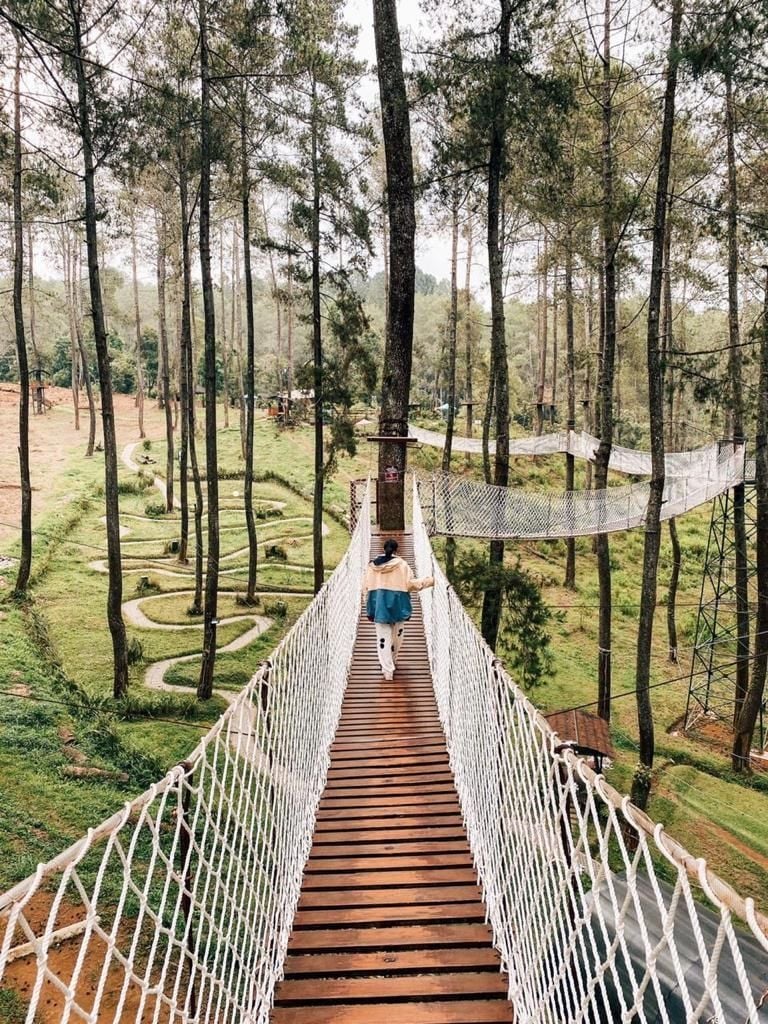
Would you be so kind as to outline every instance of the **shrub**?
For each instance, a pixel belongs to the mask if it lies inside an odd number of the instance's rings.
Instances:
[[[153,518],[158,518],[166,513],[166,505],[160,502],[151,502],[146,505],[144,511],[146,516]]]
[[[152,443],[150,439],[144,439],[142,442],[142,449],[145,451],[151,451]]]
[[[266,615],[271,616],[275,618],[282,619],[286,617],[288,610],[287,604],[283,600],[278,600],[269,604],[265,604],[263,610]]]
[[[255,518],[259,520],[265,520],[275,518],[279,518],[283,516],[283,509],[270,506],[258,506],[255,510]]]
[[[118,486],[118,494],[132,494],[139,495],[149,488],[153,486],[153,478],[151,474],[145,474],[143,470],[139,470],[135,477],[131,477],[119,481]]]
[[[265,549],[265,557],[274,561],[287,562],[287,554],[285,549],[281,545],[273,544],[271,545],[267,545]]]
[[[143,658],[143,645],[136,637],[132,637],[128,642],[127,649],[127,660],[129,665],[133,665],[139,663]]]
[[[139,579],[136,585],[135,591],[140,596],[157,593],[160,592],[160,586],[148,577],[144,576]]]

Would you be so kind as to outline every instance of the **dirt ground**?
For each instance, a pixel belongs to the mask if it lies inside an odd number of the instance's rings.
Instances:
[[[33,525],[45,510],[46,498],[53,490],[61,473],[78,450],[85,452],[88,434],[88,406],[80,409],[80,431],[75,430],[71,391],[65,388],[47,387],[46,398],[49,406],[43,415],[30,415],[30,451],[33,494]],[[18,459],[18,412],[19,390],[17,385],[3,382],[0,386],[0,516],[0,557],[9,552],[18,534],[20,515],[20,493]],[[133,395],[114,395],[118,448],[139,438],[137,412]],[[157,407],[156,401],[148,399],[144,404],[145,433],[152,439],[164,438],[164,415]],[[101,438],[101,418],[97,407],[96,441],[99,445]],[[97,451],[93,458],[102,458]]]

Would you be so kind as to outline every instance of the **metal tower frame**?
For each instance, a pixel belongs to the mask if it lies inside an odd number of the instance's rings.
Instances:
[[[735,707],[735,671],[738,633],[736,611],[735,543],[733,514],[734,504],[732,491],[728,491],[714,499],[704,564],[692,659],[684,729],[689,730],[704,717],[732,723]],[[754,483],[746,481],[744,495],[747,550],[747,573],[750,607],[754,607],[756,598],[756,563],[754,555],[756,532],[756,500]],[[763,747],[764,735],[762,711],[759,723],[759,746]]]

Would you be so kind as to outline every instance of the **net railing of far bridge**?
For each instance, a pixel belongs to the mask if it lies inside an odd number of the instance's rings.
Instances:
[[[0,898],[0,987],[18,990],[28,1002],[26,1022],[115,1024],[126,1021],[159,1024],[266,1024],[285,955],[341,705],[358,621],[362,575],[370,551],[370,516],[367,492],[351,543],[339,566],[272,655],[188,758],[148,790]]]
[[[509,451],[511,457],[548,455],[566,452],[581,460],[594,462],[601,440],[586,431],[561,431],[524,438],[510,438]],[[697,449],[680,452],[671,452],[665,454],[665,475],[670,478],[690,477],[707,479],[716,471],[722,449],[733,450],[732,443],[720,441]],[[626,475],[651,476],[651,453],[612,444],[608,469]],[[445,434],[409,425],[409,434],[423,444],[434,447],[443,448],[445,444]],[[481,454],[483,449],[481,438],[465,438],[454,432],[451,451]],[[488,445],[490,454],[495,454],[496,444],[491,438]]]
[[[439,473],[418,477],[418,491],[429,533],[484,538],[562,538],[624,531],[644,525],[649,495],[649,483],[639,483],[596,490],[544,491],[493,486],[462,477]],[[743,446],[719,444],[706,467],[699,464],[698,475],[673,476],[665,481],[661,518],[665,520],[679,516],[711,500],[744,480]]]
[[[519,1024],[612,1024],[617,1021],[644,1024],[766,1024],[768,1020],[768,919],[713,874],[702,859],[695,858],[565,746],[509,676],[487,646],[434,558],[417,491],[414,487],[413,526],[417,575],[434,575],[435,587],[420,593],[435,691],[459,798],[496,945],[509,972],[509,997]]]

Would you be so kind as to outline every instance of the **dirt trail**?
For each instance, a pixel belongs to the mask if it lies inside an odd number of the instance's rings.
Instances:
[[[30,415],[30,454],[33,495],[33,523],[38,523],[50,497],[73,456],[80,452],[84,458],[88,435],[88,409],[80,409],[81,430],[75,431],[71,392],[67,388],[47,387],[46,396],[51,406],[44,415]],[[17,385],[6,383],[0,385],[0,436],[7,440],[0,448],[0,553],[5,553],[18,538],[18,526],[20,515],[20,496],[18,457],[18,409],[19,393]],[[138,437],[137,413],[132,395],[114,394],[115,418],[118,442],[123,445]],[[145,430],[150,439],[161,440],[165,435],[164,414],[152,401],[145,404]],[[101,417],[97,407],[97,444],[101,437]],[[102,461],[102,455],[97,451],[92,458]]]

